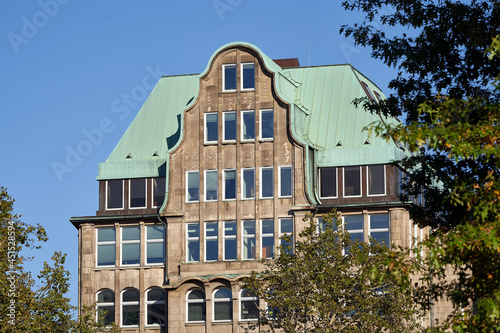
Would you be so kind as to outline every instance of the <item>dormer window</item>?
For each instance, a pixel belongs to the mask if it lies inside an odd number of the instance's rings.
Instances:
[[[241,90],[251,90],[255,89],[255,64],[253,63],[242,63],[241,66],[242,79],[241,84]]]
[[[236,64],[225,64],[227,65],[223,65],[223,85],[224,91],[235,91],[236,89]]]

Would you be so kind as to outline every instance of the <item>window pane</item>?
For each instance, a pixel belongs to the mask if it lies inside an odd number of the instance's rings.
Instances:
[[[134,240],[140,240],[140,227],[138,226],[136,227],[123,227],[121,231],[122,231],[122,239],[123,241]]]
[[[218,192],[217,194],[218,184],[218,176],[217,178],[218,172],[216,171],[207,171],[205,177],[206,175],[206,196],[205,200],[217,200]]]
[[[188,300],[204,300],[205,296],[205,293],[203,291],[199,290],[193,290],[193,291],[189,293]]]
[[[153,178],[153,205],[154,207],[158,207],[162,205],[164,200],[165,192],[165,177],[156,177],[158,178]]]
[[[284,197],[288,196],[292,196],[292,171],[291,167],[284,167],[280,168],[280,196]]]
[[[128,289],[130,290],[127,290],[123,293],[122,298],[123,302],[130,302],[139,301],[139,293],[137,290],[133,289]]]
[[[130,182],[130,207],[145,207],[146,205],[146,179],[142,178],[143,179],[131,179]]]
[[[115,265],[115,244],[110,244],[112,245],[98,245],[98,260],[97,265],[100,266],[108,266]]]
[[[264,139],[272,139],[274,134],[274,121],[273,110],[265,110],[261,112],[261,138]]]
[[[218,114],[216,113],[207,113],[205,114],[206,122],[206,126],[205,131],[206,129],[205,138],[206,142],[217,142],[218,140]]]
[[[378,195],[385,194],[385,175],[384,171],[385,165],[368,165],[368,193],[371,195]]]
[[[224,172],[225,176],[225,190],[224,195],[225,193],[225,199],[235,199],[236,197],[236,171],[234,170],[227,170]]]
[[[165,260],[164,259],[164,243],[162,242],[157,242],[153,243],[148,243],[147,246],[147,263],[150,264],[164,264]]]
[[[320,196],[324,198],[331,197],[337,197],[337,168],[333,167],[326,168],[320,168],[320,177],[321,181],[320,190]]]
[[[164,227],[162,226],[147,226],[147,238],[148,240],[159,239],[163,240],[164,238]]]
[[[243,122],[242,126],[243,136],[243,140],[251,140],[255,139],[255,111],[245,111],[241,114],[243,114]]]
[[[113,241],[114,243],[115,239],[115,229],[113,228],[101,228],[96,230],[98,230],[98,242]]]
[[[356,166],[352,167],[344,167],[344,183],[345,185],[344,196],[357,196],[361,195],[360,169],[360,167]]]
[[[273,234],[274,232],[274,220],[270,219],[268,220],[263,220],[262,223],[262,233],[265,234]]]
[[[237,226],[236,222],[225,222],[224,227],[224,232],[225,236],[236,236],[237,229],[236,225]]]
[[[255,248],[256,244],[255,239],[255,221],[251,220],[252,221],[243,221],[243,244],[242,255],[243,259],[254,259],[255,257]]]
[[[195,303],[193,304],[188,304],[188,320],[189,322],[198,321],[205,321],[205,303]]]
[[[197,172],[191,172],[189,173],[188,174],[188,201],[198,201],[199,199],[199,173]]]
[[[218,241],[217,237],[218,233],[217,222],[213,223],[206,223],[205,225],[206,231],[205,229],[206,235],[206,249],[205,247],[206,255],[206,259],[207,261],[218,260]]]
[[[273,191],[274,187],[273,180],[273,168],[268,168],[264,169],[261,169],[262,171],[261,187],[262,191],[262,198],[269,198],[273,197]]]
[[[387,214],[373,214],[375,215],[370,215],[370,229],[390,228],[389,227],[389,215]]]
[[[108,188],[107,189],[107,208],[122,208],[123,206],[123,180],[108,180],[107,183]]]
[[[255,223],[252,219],[252,221],[244,221],[243,224],[243,235],[255,235]]]
[[[195,223],[190,223],[192,224],[188,224],[188,237],[199,237],[199,224]]]
[[[364,220],[363,215],[352,215],[348,216],[344,217],[345,228],[347,231],[352,230],[363,230],[363,226]]]
[[[243,183],[243,189],[242,187],[243,194],[243,198],[246,199],[250,199],[255,197],[255,170],[253,169],[243,169],[243,177],[242,175]]]
[[[150,290],[149,290],[147,294],[147,301],[164,301],[165,299],[165,292],[160,288],[154,288]]]
[[[242,72],[243,80],[243,89],[251,89],[255,88],[255,67],[254,63],[250,63],[248,64],[244,64],[243,63],[242,68],[243,74]]]
[[[379,243],[383,245],[389,245],[389,232],[387,231],[384,231],[380,232],[371,232],[370,235],[373,239],[374,241]]]
[[[262,223],[262,254],[261,254],[263,258],[272,258],[274,253],[274,220],[263,220]]]
[[[258,310],[257,306],[256,301],[241,301],[241,319],[244,320],[257,319],[258,317]]]
[[[226,238],[224,241],[224,260],[236,260],[237,245],[236,232],[237,232],[236,227],[236,222],[226,222],[224,228],[224,236],[227,237],[232,237],[230,238]]]
[[[139,264],[140,262],[140,245],[139,243],[136,243],[132,244],[122,244],[122,264],[125,265]]]
[[[196,262],[199,261],[199,250],[200,252],[199,245],[199,241],[197,240],[191,240],[193,241],[188,241],[188,261],[192,262]]]
[[[232,64],[230,65],[225,65],[223,66],[224,70],[224,90],[235,90],[236,88],[236,65]]]
[[[236,139],[237,128],[236,127],[236,112],[224,112],[224,141],[235,141]]]
[[[106,311],[106,314],[103,319],[103,323],[106,327],[114,322],[115,322],[115,309],[114,305],[109,305],[111,306],[98,306],[97,308],[99,317],[102,316],[101,313],[105,313]]]
[[[225,321],[232,320],[232,304],[229,300],[229,302],[214,302],[214,320],[217,321]]]
[[[123,321],[123,325],[126,326],[139,325],[139,305],[124,305],[122,306],[123,312],[122,310]]]
[[[162,303],[158,303],[150,304],[147,305],[147,325],[164,325],[165,323],[165,306],[163,302]]]
[[[115,299],[114,292],[110,290],[107,290],[99,292],[97,302],[100,303],[105,303],[114,302]]]
[[[285,234],[285,233],[289,234],[293,232],[293,221],[290,217],[290,219],[282,219],[281,222],[281,231],[280,229],[281,234]]]

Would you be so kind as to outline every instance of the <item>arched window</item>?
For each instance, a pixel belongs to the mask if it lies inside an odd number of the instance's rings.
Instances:
[[[127,289],[122,292],[122,299],[121,303],[122,307],[122,327],[131,327],[129,326],[135,327],[139,326],[140,321],[139,310],[139,299],[140,295],[138,289]]]
[[[215,291],[213,295],[213,308],[214,314],[213,321],[232,321],[232,294],[230,289],[226,288],[220,288]]]
[[[205,322],[206,316],[205,293],[202,289],[195,289],[187,292],[187,322]]]
[[[97,293],[97,320],[102,320],[103,324],[107,326],[114,322],[115,322],[115,295],[113,291],[108,289],[104,289]]]
[[[258,305],[259,303],[259,298],[249,293],[246,289],[242,289],[240,293],[240,320],[245,321],[253,320],[257,320],[259,315]]]
[[[146,292],[146,305],[147,309],[146,316],[146,325],[159,325],[163,326],[165,323],[165,291],[161,288],[156,287],[152,288]]]

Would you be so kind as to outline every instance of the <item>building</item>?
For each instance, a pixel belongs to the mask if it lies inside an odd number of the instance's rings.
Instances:
[[[95,216],[70,218],[79,233],[79,305],[89,305],[96,301],[99,309],[108,310],[108,321],[117,321],[125,332],[243,332],[245,327],[254,321],[253,297],[240,288],[238,281],[252,270],[261,269],[258,259],[272,257],[283,233],[298,233],[304,227],[303,218],[308,212],[319,216],[337,206],[350,233],[368,241],[369,236],[382,241],[410,247],[414,238],[422,239],[423,231],[411,225],[406,204],[398,200],[399,172],[388,163],[403,156],[403,152],[397,145],[363,131],[364,127],[381,118],[354,106],[352,100],[361,97],[380,99],[385,97],[376,85],[350,65],[300,67],[297,59],[272,60],[256,47],[248,43],[234,42],[223,46],[214,52],[202,74],[162,77],[107,160],[99,165],[99,208]]]

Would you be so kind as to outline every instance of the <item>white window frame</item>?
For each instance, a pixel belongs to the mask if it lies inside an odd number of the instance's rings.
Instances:
[[[256,70],[255,72],[256,67],[255,62],[246,62],[240,64],[240,76],[241,78],[240,83],[240,87],[241,91],[253,91],[255,90],[256,80]],[[252,64],[254,67],[254,87],[252,88],[244,88],[244,73],[243,69],[244,65],[249,65],[247,64]]]
[[[363,193],[362,184],[362,171],[361,166],[344,166],[343,168],[342,166],[343,180],[343,197],[346,198],[362,197]],[[345,168],[347,167],[358,167],[359,169],[359,182],[360,194],[358,195],[346,195],[345,186],[345,179],[346,181],[345,172]]]
[[[273,166],[270,166],[266,167],[260,167],[259,184],[260,184],[259,189],[260,199],[270,199],[274,198],[274,168]],[[263,178],[262,176],[263,170],[271,170],[272,172],[272,194],[273,195],[264,197],[262,192],[264,186],[263,182]]]
[[[186,262],[200,262],[201,257],[200,234],[201,232],[200,227],[200,223],[196,222],[192,223],[186,223]],[[192,241],[197,241],[198,243],[198,252],[199,250],[198,256],[198,260],[196,261],[190,261],[189,258],[189,242]],[[198,225],[198,236],[196,237],[189,237],[189,225]]]
[[[137,207],[133,207],[131,206],[132,194],[132,180],[134,179],[129,179],[129,186],[128,205],[131,210],[134,209],[143,209],[147,207],[147,179],[145,178],[134,178],[137,179],[143,179],[144,181],[144,192],[145,196],[144,201],[145,205],[143,206]]]
[[[140,326],[141,325],[140,316],[140,293],[138,289],[134,288],[125,288],[120,294],[120,327],[129,328],[135,328]],[[138,312],[139,316],[139,324],[137,325],[124,325],[123,323],[124,317],[123,319],[124,312],[123,307],[129,305],[137,305],[139,308]],[[139,294],[139,299],[136,301],[123,301],[123,294],[128,291],[131,291],[129,290],[134,290],[138,292]]]
[[[164,176],[161,176],[157,177],[152,177],[151,180],[151,206],[152,208],[156,208],[161,207],[161,203],[159,206],[157,204],[155,207],[154,202],[155,194],[154,192],[155,188],[154,184],[155,180],[158,181],[162,181],[165,183],[166,180]],[[165,200],[165,193],[163,193],[163,196]]]
[[[148,225],[146,226],[145,249],[145,265],[151,266],[160,265],[165,265],[165,248],[163,251],[163,262],[161,263],[148,263],[148,244],[155,243],[162,243],[164,249],[165,243],[164,244],[165,236],[165,226],[161,225]],[[150,228],[151,227],[162,227],[163,229],[164,238],[162,239],[148,239],[148,228]]]
[[[275,121],[274,109],[260,109],[259,112],[259,135],[260,141],[273,141],[274,139],[275,134],[274,125]],[[270,111],[273,113],[273,137],[269,138],[268,137],[264,138],[263,135],[263,121],[262,114],[265,112],[267,112]]]
[[[275,237],[276,233],[275,223],[274,219],[264,219],[260,220],[260,255],[261,259],[270,259],[274,257],[276,252],[276,241]],[[271,235],[273,240],[272,251],[272,257],[264,257],[263,254],[263,247],[264,249],[263,242],[264,238],[271,238]],[[272,221],[273,223],[273,232],[272,234],[268,233],[263,233],[263,222],[265,221]]]
[[[105,227],[95,228],[96,232],[95,234],[96,240],[96,248],[95,265],[97,268],[106,267],[115,267],[116,265],[116,229],[117,228],[109,226],[111,227]],[[115,258],[114,260],[115,264],[111,265],[99,265],[98,263],[99,245],[113,245],[115,249]],[[99,230],[103,230],[101,229],[113,229],[115,233],[115,239],[112,241],[103,241],[99,242],[98,240],[98,236]]]
[[[242,260],[253,260],[257,258],[257,254],[256,251],[257,247],[256,236],[256,220],[242,220],[241,223],[241,246],[242,252],[241,256]],[[253,238],[255,246],[254,247],[255,251],[252,253],[254,254],[252,258],[244,258],[245,249],[244,242],[246,238]],[[250,234],[246,235],[244,233],[245,228],[244,227],[244,223],[246,222],[252,222],[253,224],[254,234]]]
[[[388,234],[388,243],[384,245],[386,245],[389,249],[390,247],[390,216],[388,212],[386,213],[378,213],[368,214],[368,237],[370,237],[373,231],[374,232],[387,232]],[[375,215],[387,215],[388,227],[386,228],[375,228],[377,229],[372,228],[371,223],[371,217]]]
[[[293,196],[293,169],[292,165],[286,165],[282,166],[278,166],[278,184],[279,198],[292,198]],[[282,179],[282,175],[281,171],[284,169],[286,169],[289,168],[290,170],[290,180],[291,194],[289,195],[282,195],[281,190]]]
[[[204,236],[204,261],[207,262],[211,262],[218,261],[219,247],[218,237],[219,229],[219,225],[217,221],[206,221],[204,227],[205,231]],[[215,259],[210,259],[212,260],[207,259],[208,247],[207,241],[209,241],[210,240],[216,240],[217,248],[217,258]],[[217,232],[215,236],[208,236],[207,233],[208,229],[207,228],[207,224],[216,224],[217,228]]]
[[[232,322],[233,314],[232,297],[230,298],[215,298],[215,295],[219,290],[224,289],[228,290],[232,295],[232,292],[230,288],[224,287],[219,287],[214,290],[212,294],[212,321],[218,323],[223,323]],[[228,303],[228,301],[231,305],[231,310],[229,314],[230,314],[231,319],[227,320],[216,320],[215,317],[215,303]]]
[[[237,64],[235,63],[232,63],[228,64],[223,64],[222,67],[222,78],[223,76],[222,85],[222,91],[225,92],[234,92],[238,89],[236,89],[237,85]],[[226,75],[226,70],[225,72],[226,67],[230,67],[228,66],[234,66],[235,70],[235,76],[236,82],[235,89],[225,89]]]
[[[321,199],[333,199],[338,198],[339,195],[338,172],[339,167],[323,167],[318,169],[319,173],[319,194]],[[322,190],[322,169],[324,169],[325,168],[335,168],[335,180],[336,192],[336,196],[325,197],[321,196]]]
[[[255,200],[256,196],[256,191],[255,172],[255,168],[251,167],[253,168],[242,168],[241,171],[241,200]],[[244,179],[245,179],[244,175],[246,171],[251,171],[249,170],[253,171],[253,193],[254,191],[253,197],[245,197],[244,184]]]
[[[227,143],[233,143],[237,142],[238,131],[237,120],[238,122],[237,115],[237,111],[225,111],[221,114],[223,114],[222,125],[223,129],[222,130],[222,142]],[[235,116],[235,123],[236,121],[235,128],[235,139],[233,140],[226,140],[226,115],[228,114],[234,114]]]
[[[383,188],[384,190],[382,194],[370,194],[370,188],[369,184],[370,180],[369,172],[370,166],[379,166],[377,165],[367,165],[366,168],[366,182],[367,196],[373,197],[380,196],[385,196],[387,192],[386,185],[386,166],[384,165],[382,165],[383,169]]]
[[[234,223],[237,229],[237,222],[238,221],[224,221],[223,224],[223,255],[222,257],[224,261],[232,261],[237,260],[237,230],[235,235],[226,235],[226,228],[225,228],[227,223]],[[234,240],[234,241],[236,245],[235,251],[236,251],[235,255],[235,259],[226,259],[226,240]]]
[[[239,293],[239,299],[238,297],[239,303],[239,321],[251,322],[252,321],[257,321],[259,320],[259,316],[256,317],[258,318],[244,319],[242,317],[242,310],[243,310],[242,306],[242,302],[247,301],[251,301],[256,302],[257,306],[257,310],[259,306],[259,298],[255,296],[249,296],[243,297],[243,291],[246,289],[241,289]]]
[[[218,170],[216,169],[213,169],[209,170],[205,170],[204,173],[204,201],[207,202],[216,202],[218,199],[218,193],[219,195],[218,186]],[[216,177],[216,199],[207,199],[208,195],[207,197],[207,173],[209,173],[210,171],[210,173],[215,172],[217,176]]]
[[[164,296],[165,296],[165,292],[162,288],[158,287],[152,287],[145,291],[145,312],[144,310],[145,316],[144,320],[145,326],[146,327],[162,327],[166,325],[164,324],[148,324],[148,317],[149,305],[155,305],[153,304],[162,305],[165,307],[165,299],[161,300],[148,301],[148,293],[153,290],[155,289],[159,289],[163,291]],[[165,316],[165,323],[167,319]]]
[[[113,312],[113,316],[115,317],[114,321],[116,324],[116,295],[114,291],[108,288],[105,288],[98,291],[95,296],[96,302],[96,322],[98,322],[99,318],[99,308],[102,307],[112,306],[114,310]],[[115,300],[112,302],[103,302],[99,303],[98,301],[100,292],[101,293],[107,291],[113,292],[113,296]]]
[[[108,208],[108,184],[109,180],[106,180],[105,189],[105,204],[106,210],[120,210],[124,209],[125,198],[124,194],[125,190],[125,186],[123,178],[121,181],[122,181],[122,206],[117,208]]]
[[[207,321],[189,321],[189,304],[192,304],[201,303],[205,304],[205,319],[206,317],[206,293],[203,289],[199,288],[194,288],[196,289],[189,290],[186,294],[186,323],[204,323]],[[195,299],[197,300],[189,300],[189,294],[200,289],[204,294],[204,298],[201,300]]]
[[[185,197],[186,203],[196,203],[200,202],[200,174],[199,170],[188,170],[190,171],[186,171],[185,188]],[[192,173],[197,173],[198,175],[198,200],[189,200],[189,174],[194,174]]]
[[[133,266],[140,266],[141,260],[141,227],[138,225],[127,225],[125,226],[121,226],[120,235],[120,266],[124,266],[128,267]],[[127,245],[125,244],[139,244],[139,263],[137,264],[123,264],[123,245]],[[139,229],[139,239],[137,240],[123,240],[123,229],[130,228],[136,228],[138,227]]]
[[[256,133],[256,119],[255,110],[242,110],[241,113],[240,129],[241,133],[241,141],[244,142],[253,142],[255,141]],[[253,138],[251,139],[245,139],[244,136],[244,114],[247,113],[253,113],[254,122],[254,129]]]
[[[219,117],[218,112],[208,112],[204,113],[204,144],[216,144],[218,143],[219,133]],[[207,115],[216,115],[217,117],[217,139],[215,140],[209,141],[208,138],[207,118]]]
[[[236,169],[232,168],[234,169],[223,169],[223,201],[235,201],[237,197],[237,174]],[[234,198],[226,198],[226,173],[231,171],[234,172],[235,182],[234,180],[235,188],[235,193]]]
[[[294,236],[293,238],[294,230],[294,222],[293,217],[285,217],[279,219],[279,243],[281,247],[283,241],[282,241],[281,237],[288,234],[291,236],[291,251],[293,251],[294,245]],[[282,222],[285,220],[291,220],[292,224],[292,231],[290,232],[283,232],[282,229]]]

